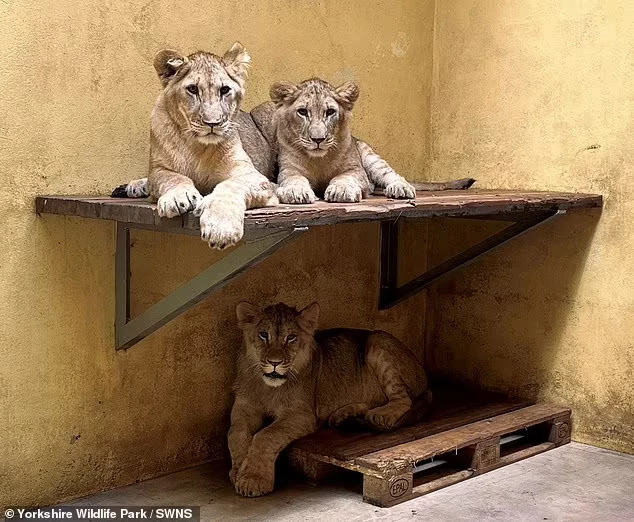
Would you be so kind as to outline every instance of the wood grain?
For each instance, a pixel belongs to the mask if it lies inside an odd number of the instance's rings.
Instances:
[[[485,440],[556,418],[569,413],[568,409],[549,404],[537,404],[519,410],[467,425],[363,456],[355,459],[357,465],[384,472],[405,467],[411,467],[416,462],[430,458],[436,455],[475,445]]]
[[[358,203],[328,203],[321,201],[308,205],[282,205],[246,211],[245,229],[284,228],[333,224],[347,222],[382,220],[405,218],[482,216],[521,215],[532,212],[602,207],[601,195],[551,192],[476,190],[450,191],[419,193],[415,200],[389,200],[382,196],[373,196]],[[171,219],[162,219],[158,217],[155,204],[145,199],[122,199],[92,196],[41,196],[36,198],[36,210],[38,214],[53,214],[112,220],[161,228],[177,228],[198,230],[198,219],[191,214]]]

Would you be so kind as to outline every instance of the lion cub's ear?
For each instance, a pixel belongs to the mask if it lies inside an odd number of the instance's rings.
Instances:
[[[316,330],[318,325],[318,321],[320,310],[319,304],[315,302],[300,311],[300,315],[298,319],[300,326],[312,334]]]
[[[255,324],[260,314],[260,312],[257,307],[247,302],[240,302],[236,307],[236,313],[238,320],[238,324],[239,328],[244,329]]]
[[[358,84],[354,82],[346,82],[335,90],[335,97],[340,104],[347,110],[351,110],[358,98],[360,93]]]
[[[238,82],[243,87],[248,75],[248,68],[251,61],[251,57],[240,42],[235,42],[229,50],[224,54],[222,59],[229,74],[233,76]]]
[[[154,67],[160,79],[163,86],[166,86],[169,81],[184,64],[188,62],[188,59],[179,52],[174,50],[164,49],[157,53],[154,59]]]
[[[291,103],[295,101],[300,91],[297,85],[290,82],[282,81],[273,84],[270,89],[270,97],[276,104],[280,105],[284,103]]]

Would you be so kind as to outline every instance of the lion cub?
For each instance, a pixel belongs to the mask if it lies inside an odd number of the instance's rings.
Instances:
[[[234,385],[235,400],[231,414],[231,424],[228,440],[232,461],[230,478],[239,494],[250,497],[263,495],[273,490],[275,462],[280,452],[293,441],[313,432],[323,424],[337,425],[348,418],[360,416],[380,429],[386,430],[401,426],[399,422],[411,409],[412,401],[422,397],[426,403],[430,399],[425,372],[411,351],[397,339],[386,332],[348,329],[325,330],[315,333],[318,321],[319,307],[316,302],[300,311],[281,303],[261,310],[243,301],[236,310],[244,341]]]
[[[329,202],[357,202],[373,191],[375,186],[383,188],[387,198],[416,198],[416,190],[428,191],[469,188],[475,180],[468,178],[447,182],[420,183],[415,187],[393,170],[387,162],[372,150],[368,144],[354,137],[351,132],[352,109],[359,96],[359,86],[353,82],[347,82],[336,88],[323,80],[314,77],[297,85],[287,82],[277,82],[271,86],[270,95],[277,108],[274,117],[279,166],[277,195],[281,203],[297,204],[314,202],[318,196]]]

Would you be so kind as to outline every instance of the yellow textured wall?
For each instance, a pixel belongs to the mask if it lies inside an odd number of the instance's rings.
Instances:
[[[429,361],[438,369],[490,386],[571,406],[574,413],[574,439],[634,453],[634,190],[633,160],[634,156],[634,4],[627,0],[534,1],[458,0],[437,2],[432,91],[431,178],[474,175],[480,187],[543,189],[595,192],[605,195],[605,211],[574,212],[525,235],[430,292],[428,347]],[[430,227],[429,265],[493,230],[489,225],[447,222]]]
[[[315,230],[127,352],[114,351],[114,225],[108,222],[34,215],[34,196],[43,194],[106,193],[120,182],[146,174],[149,113],[160,88],[151,64],[154,53],[166,45],[189,53],[201,48],[221,53],[238,38],[252,52],[253,64],[246,109],[266,99],[270,83],[278,79],[301,80],[317,74],[335,83],[354,78],[363,86],[354,127],[409,177],[420,176],[420,165],[425,153],[424,140],[410,140],[428,130],[433,2],[407,1],[253,1],[84,0],[27,0],[0,3],[0,150],[0,228],[0,506],[50,503],[178,469],[219,455],[224,449],[233,357],[239,342],[232,309],[243,298],[270,303],[279,300],[302,306],[316,299],[323,305],[323,326],[384,327],[422,351],[421,297],[386,313],[376,313],[378,285],[378,226],[350,225]],[[139,233],[133,236],[133,310],[141,310],[218,256],[195,238]]]

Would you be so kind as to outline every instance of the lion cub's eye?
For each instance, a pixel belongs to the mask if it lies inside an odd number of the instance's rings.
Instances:
[[[263,340],[268,340],[269,337],[268,332],[264,331],[260,331],[258,335]]]
[[[327,116],[331,116],[335,114],[336,111],[334,109],[330,108],[326,110],[326,114]]]
[[[294,334],[289,334],[286,338],[286,342],[290,343],[294,342],[297,338],[298,337]]]
[[[190,93],[194,95],[198,94],[199,90],[196,84],[191,84],[186,87],[186,90]]]
[[[221,95],[225,95],[229,93],[230,89],[230,87],[226,86],[222,86],[220,89],[220,93]]]
[[[297,110],[297,112],[298,114],[305,117],[308,116],[308,112],[306,108],[301,108]]]

